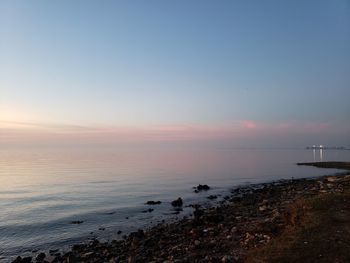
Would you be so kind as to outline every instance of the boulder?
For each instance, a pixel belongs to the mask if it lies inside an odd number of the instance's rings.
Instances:
[[[171,205],[175,207],[181,207],[183,205],[183,201],[181,197],[179,197],[179,198],[171,202]]]

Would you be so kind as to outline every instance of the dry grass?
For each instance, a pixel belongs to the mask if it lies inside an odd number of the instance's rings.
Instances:
[[[247,262],[318,262],[350,262],[350,190],[348,189],[342,194],[336,193],[321,195],[311,198],[300,200],[293,204],[286,215],[289,225],[280,237],[272,241],[266,246],[253,250],[248,257]]]

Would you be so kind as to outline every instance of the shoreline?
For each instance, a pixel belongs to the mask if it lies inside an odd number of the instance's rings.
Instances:
[[[170,223],[162,223],[150,228],[131,233],[122,240],[114,240],[108,243],[104,243],[97,240],[87,243],[73,245],[70,251],[62,253],[56,251],[46,254],[41,252],[29,257],[18,257],[12,262],[131,262],[161,262],[165,263],[176,262],[245,262],[249,253],[252,249],[262,247],[280,236],[287,228],[296,224],[297,219],[293,213],[292,204],[299,200],[327,194],[341,194],[350,188],[350,171],[346,173],[324,176],[308,179],[301,179],[281,180],[273,182],[248,185],[233,189],[230,196],[224,200],[217,206],[209,208],[204,208],[194,204],[192,216]],[[317,162],[315,163],[300,163],[296,165],[311,165],[316,167],[344,169],[350,170],[350,162]]]

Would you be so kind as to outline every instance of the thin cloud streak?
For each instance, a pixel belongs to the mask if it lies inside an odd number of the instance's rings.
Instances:
[[[138,127],[98,126],[94,127],[87,126],[60,124],[49,124],[18,122],[6,122],[7,126],[1,125],[0,143],[7,145],[23,143],[45,144],[64,142],[71,144],[116,144],[120,143],[125,144],[132,143],[155,142],[159,143],[164,142],[178,142],[231,141],[241,145],[258,143],[268,139],[272,141],[276,138],[280,138],[281,142],[288,142],[292,138],[302,135],[312,139],[314,136],[320,137],[335,133],[346,136],[350,131],[350,126],[348,123],[330,122],[295,122],[273,123],[259,123],[251,120],[235,121],[228,125],[159,125],[147,127]]]

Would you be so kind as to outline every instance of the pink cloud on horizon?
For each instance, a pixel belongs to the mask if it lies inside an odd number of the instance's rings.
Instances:
[[[250,120],[244,120],[229,124],[215,125],[192,124],[182,125],[158,125],[147,127],[128,127],[106,126],[93,127],[73,125],[50,125],[44,124],[31,125],[28,129],[21,127],[5,127],[1,128],[1,139],[0,143],[16,143],[27,142],[40,143],[44,141],[48,142],[52,141],[56,142],[63,141],[71,142],[104,143],[155,142],[172,141],[220,140],[227,139],[236,141],[272,137],[275,135],[279,137],[290,137],[299,134],[311,135],[314,134],[326,134],[350,132],[350,124],[335,122],[331,123],[325,122],[298,122],[294,121],[275,123],[260,123]]]
[[[241,127],[245,129],[255,129],[259,126],[258,125],[255,121],[249,120],[244,120],[240,122]]]

